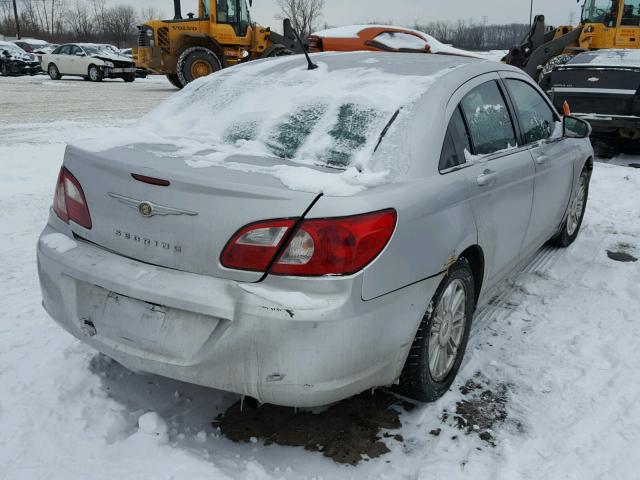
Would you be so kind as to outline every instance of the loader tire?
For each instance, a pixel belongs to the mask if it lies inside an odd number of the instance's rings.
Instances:
[[[173,86],[177,88],[182,89],[183,87],[182,83],[181,83],[178,75],[176,74],[167,74],[166,77]]]
[[[180,54],[177,64],[177,73],[179,80],[183,87],[189,83],[197,79],[211,74],[222,69],[222,63],[216,54],[211,50],[205,47],[200,46],[196,46],[187,49]]]

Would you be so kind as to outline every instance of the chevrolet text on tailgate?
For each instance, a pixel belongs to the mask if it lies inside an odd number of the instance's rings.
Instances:
[[[57,183],[51,213],[38,245],[38,268],[45,310],[68,332],[129,368],[246,395],[263,402],[300,407],[324,405],[376,387],[393,386],[411,398],[430,402],[445,394],[461,366],[475,308],[487,300],[500,282],[548,241],[567,247],[577,238],[586,207],[593,160],[589,124],[573,117],[561,117],[528,76],[509,66],[462,56],[358,52],[314,55],[318,68],[311,70],[296,56],[259,61],[226,70],[193,83],[120,136],[68,146]]]

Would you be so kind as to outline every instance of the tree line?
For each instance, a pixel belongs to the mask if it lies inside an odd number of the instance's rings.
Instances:
[[[18,7],[21,36],[42,39],[52,43],[79,42],[108,43],[122,48],[136,44],[137,25],[149,20],[160,18],[162,14],[155,8],[145,8],[138,10],[129,5],[106,6],[104,0],[18,0]],[[12,0],[0,0],[0,33],[6,36],[16,36],[16,28]]]
[[[162,18],[162,13],[154,8],[145,8],[138,10],[128,4],[107,7],[104,0],[18,0],[20,25],[22,36],[39,38],[55,43],[78,41],[114,44],[122,48],[136,44],[136,25],[150,20]],[[424,24],[415,23],[412,28],[428,33],[444,43],[451,44],[459,48],[472,50],[507,49],[519,42],[529,29],[529,25],[516,23],[498,25],[494,24],[478,23],[472,20],[459,20],[454,22],[448,21],[436,21]],[[324,0],[277,0],[276,4],[279,8],[279,18],[291,18],[293,26],[305,36],[319,27],[324,7]],[[16,31],[13,10],[12,0],[0,0],[0,33],[9,36],[15,36]]]
[[[415,24],[413,28],[427,33],[444,43],[453,45],[458,48],[470,50],[506,50],[519,43],[525,36],[530,28],[529,24],[516,23],[504,24],[492,24],[478,23],[471,20],[458,20],[454,22],[444,21],[437,21],[426,24]]]

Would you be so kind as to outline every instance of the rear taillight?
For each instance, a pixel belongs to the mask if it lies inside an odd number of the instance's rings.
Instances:
[[[227,268],[264,272],[271,265],[276,254],[282,251],[269,272],[276,275],[299,276],[351,275],[363,269],[380,254],[387,244],[395,228],[397,217],[394,209],[367,214],[347,217],[303,220],[292,236],[290,230],[296,222],[292,220],[278,220],[256,223],[243,228],[230,241],[223,252],[220,262]]]
[[[288,232],[295,224],[297,220],[289,219],[283,219],[256,223],[245,226],[234,235],[225,248],[221,257],[221,262],[224,267],[234,269],[264,272],[268,267],[279,250]]]
[[[84,193],[80,184],[76,178],[63,166],[60,172],[57,182],[54,197],[53,208],[58,217],[66,223],[73,222],[87,229],[92,229],[92,222]]]

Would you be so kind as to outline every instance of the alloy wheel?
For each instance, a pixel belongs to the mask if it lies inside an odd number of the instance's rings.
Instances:
[[[575,232],[580,222],[585,203],[586,189],[586,180],[584,176],[581,175],[578,186],[578,190],[571,204],[568,215],[567,222],[567,232],[569,236],[572,236]]]
[[[465,330],[466,294],[463,281],[456,279],[449,284],[443,294],[435,311],[429,333],[428,354],[428,360],[431,377],[437,382],[443,381],[451,371],[456,360]]]

